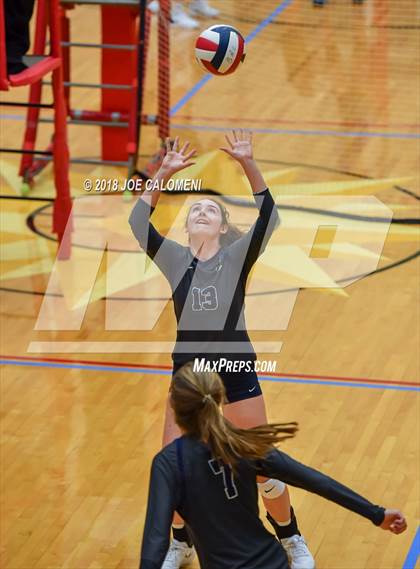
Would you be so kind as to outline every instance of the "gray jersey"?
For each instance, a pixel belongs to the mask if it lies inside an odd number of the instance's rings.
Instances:
[[[199,356],[218,357],[222,356],[228,359],[255,359],[255,353],[246,330],[244,314],[245,291],[247,278],[254,264],[265,248],[269,238],[279,222],[278,212],[270,193],[268,189],[254,196],[259,212],[258,218],[249,231],[232,244],[221,248],[215,256],[206,261],[200,261],[193,256],[190,249],[162,236],[149,220],[151,212],[149,207],[142,199],[138,200],[130,217],[130,225],[141,246],[159,267],[168,280],[171,287],[177,323],[177,338],[173,356],[174,362],[179,365]]]

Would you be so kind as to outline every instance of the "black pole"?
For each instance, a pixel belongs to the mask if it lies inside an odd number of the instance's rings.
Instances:
[[[139,0],[139,36],[137,46],[137,65],[138,79],[136,108],[136,146],[135,155],[132,157],[128,175],[129,179],[132,175],[137,167],[137,162],[140,146],[141,128],[143,104],[143,82],[145,66],[145,42],[146,20],[146,0]]]

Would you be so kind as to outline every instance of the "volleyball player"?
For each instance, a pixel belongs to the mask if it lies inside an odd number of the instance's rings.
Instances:
[[[154,457],[151,473],[148,503],[141,555],[140,569],[160,569],[168,547],[170,523],[176,510],[187,523],[199,557],[201,569],[285,569],[289,567],[286,553],[272,534],[265,529],[258,515],[257,475],[269,477],[272,488],[280,480],[319,495],[365,517],[381,528],[399,534],[407,528],[405,517],[397,510],[387,509],[374,505],[350,489],[327,476],[296,461],[287,455],[273,448],[274,444],[293,435],[296,428],[293,424],[281,424],[265,425],[248,430],[236,428],[222,416],[221,407],[225,399],[225,390],[218,373],[195,373],[191,364],[187,364],[177,372],[172,383],[170,396],[176,420],[183,434]]]
[[[257,220],[250,230],[243,235],[229,221],[229,215],[223,205],[212,199],[197,200],[190,208],[185,225],[188,236],[188,246],[183,246],[159,234],[149,219],[160,196],[160,191],[146,192],[138,199],[130,217],[130,225],[140,245],[159,267],[170,283],[177,322],[177,338],[173,355],[174,373],[184,364],[195,359],[218,364],[224,357],[236,371],[218,370],[226,388],[227,402],[224,408],[225,416],[238,427],[246,428],[268,423],[262,392],[254,368],[256,355],[246,329],[244,314],[245,289],[249,273],[279,221],[277,208],[253,157],[252,134],[241,130],[234,130],[223,150],[241,165],[249,181],[259,213]],[[277,536],[288,553],[292,569],[314,569],[314,561],[299,531],[286,486],[279,482],[264,484],[261,478],[260,491]],[[172,542],[162,569],[177,569],[193,560],[194,550],[183,521],[178,515],[174,518]],[[190,166],[195,153],[186,142],[180,150],[177,137],[172,148],[168,140],[166,155],[152,185],[160,188],[174,173]],[[166,414],[163,442],[165,446],[180,435],[169,403]]]

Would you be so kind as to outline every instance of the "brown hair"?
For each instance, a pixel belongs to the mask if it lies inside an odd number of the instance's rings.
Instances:
[[[192,363],[188,363],[177,372],[172,383],[171,394],[171,402],[175,415],[176,422],[186,434],[193,436],[209,445],[213,456],[234,467],[239,458],[254,459],[261,459],[270,451],[275,444],[286,439],[293,437],[297,429],[297,423],[276,423],[258,426],[250,429],[239,429],[222,416],[221,406],[225,401],[225,390],[220,376],[213,372],[194,372]]]
[[[220,235],[220,246],[227,246],[238,240],[244,234],[236,225],[232,224],[229,220],[230,216],[229,212],[225,206],[217,200],[212,198],[207,198],[217,205],[220,211],[222,220],[222,225],[226,225],[228,228],[226,233]],[[187,225],[189,214],[191,209],[190,207],[186,220],[185,225]]]

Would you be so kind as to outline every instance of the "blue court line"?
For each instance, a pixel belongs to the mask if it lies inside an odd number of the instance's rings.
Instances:
[[[0,114],[0,119],[3,120],[19,120],[21,121],[26,120],[26,116],[24,115],[20,115]]]
[[[298,135],[321,136],[356,137],[404,139],[420,139],[420,133],[377,132],[361,131],[346,131],[324,130],[279,129],[262,128],[248,127],[242,127],[253,132],[258,133],[281,135]],[[225,132],[232,128],[237,128],[234,126],[223,126],[197,125],[171,124],[171,128],[182,130],[190,130],[216,132]],[[25,116],[21,115],[4,115],[0,114],[0,119],[21,120],[25,120]]]
[[[7,365],[38,367],[45,367],[71,369],[79,369],[97,371],[139,373],[159,375],[172,375],[172,371],[168,370],[138,367],[138,368],[119,366],[109,366],[102,364],[96,365],[75,363],[75,364],[68,363],[17,361],[12,359],[2,359],[0,364]],[[354,382],[323,380],[318,380],[306,378],[298,378],[278,377],[259,375],[259,380],[283,383],[326,385],[341,387],[355,387],[377,389],[408,391],[415,391],[420,392],[420,387],[407,385],[409,386],[382,384],[369,384]]]
[[[243,126],[249,130],[256,133],[261,133],[279,135],[298,135],[321,136],[356,137],[404,139],[420,139],[420,133],[379,132],[357,131],[314,130],[288,129],[278,129],[247,127]],[[230,129],[237,127],[233,126],[189,125],[181,124],[171,124],[171,128],[175,129],[184,130],[206,131],[213,132],[225,132]],[[0,119],[21,120],[25,120],[25,116],[21,115],[4,115],[0,114]]]
[[[175,114],[214,76],[212,74],[207,74],[202,78],[170,109],[170,114],[171,118]],[[284,0],[281,4],[258,25],[245,39],[245,43],[250,43],[265,27],[291,4],[293,0]]]
[[[378,389],[386,389],[408,391],[415,391],[420,392],[420,387],[407,385],[407,386],[384,384],[377,383],[377,384],[353,382],[326,380],[318,380],[307,378],[290,378],[284,377],[264,376],[258,374],[259,380],[275,382],[295,383],[310,384],[327,385],[343,387],[356,387]]]
[[[412,543],[404,563],[402,569],[414,569],[417,561],[420,555],[420,526],[419,526],[415,535]]]
[[[253,132],[258,133],[285,135],[299,135],[322,136],[361,137],[384,138],[413,139],[420,139],[420,133],[379,132],[359,131],[346,131],[322,130],[281,129],[259,128],[252,127],[248,129],[244,124],[243,127]],[[171,128],[182,130],[192,130],[216,132],[225,132],[231,128],[235,128],[237,127],[221,126],[199,125],[171,124]]]
[[[99,371],[138,373],[172,375],[172,370],[166,370],[150,368],[138,368],[119,366],[109,366],[101,364],[97,365],[84,364],[74,363],[76,364],[66,363],[44,362],[18,361],[9,360],[0,360],[0,364],[6,365],[10,365],[40,367],[62,368],[71,369],[81,369]]]

